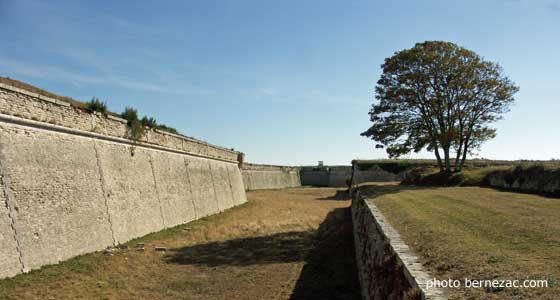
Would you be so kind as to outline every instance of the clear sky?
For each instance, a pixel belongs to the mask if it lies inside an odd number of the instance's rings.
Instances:
[[[348,164],[353,158],[386,158],[384,150],[374,150],[374,143],[358,135],[369,127],[368,110],[374,99],[373,91],[383,60],[397,51],[426,40],[444,40],[454,42],[502,65],[506,74],[520,86],[516,104],[503,120],[497,123],[498,137],[484,146],[479,157],[500,159],[547,159],[560,157],[560,0],[508,0],[432,1],[426,0],[402,1],[252,0],[148,1],[0,0],[0,75],[21,80],[56,93],[83,100],[96,96],[107,102],[111,111],[121,112],[127,104],[190,136],[245,152],[250,162],[294,165],[313,164],[322,159],[327,164]],[[413,157],[433,157],[428,152]]]

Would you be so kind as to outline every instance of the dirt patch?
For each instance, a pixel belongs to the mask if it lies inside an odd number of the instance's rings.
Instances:
[[[127,243],[128,249],[119,249],[110,254],[95,253],[79,257],[54,266],[48,266],[31,273],[0,281],[0,299],[224,299],[360,299],[351,230],[350,203],[339,190],[331,188],[299,188],[293,189],[248,192],[249,203],[217,215],[150,235]],[[168,251],[155,251],[155,247],[164,247]],[[142,247],[143,251],[135,249]]]

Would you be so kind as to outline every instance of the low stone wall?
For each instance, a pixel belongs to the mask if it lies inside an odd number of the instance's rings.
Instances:
[[[11,276],[50,264],[54,264],[72,257],[116,245],[147,234],[213,214],[246,202],[246,198],[236,152],[197,141],[192,142],[186,138],[152,131],[145,141],[133,142],[120,136],[125,130],[121,121],[83,111],[49,99],[45,100],[38,96],[0,87],[0,192],[0,278]]]
[[[546,169],[540,166],[536,166],[532,167],[518,167],[508,170],[500,170],[492,172],[486,176],[486,183],[492,187],[511,190],[545,194],[553,196],[560,197],[560,170],[556,169]]]
[[[405,299],[409,300],[420,299],[442,300],[446,299],[442,290],[433,288],[428,290],[425,283],[432,277],[424,271],[417,258],[400,238],[399,234],[395,230],[385,219],[377,208],[372,202],[360,196],[359,191],[355,191],[352,203],[352,214],[356,255],[363,300]]]
[[[245,190],[275,189],[294,187],[301,186],[299,168],[291,167],[267,165],[251,164],[243,163],[241,171]]]
[[[314,186],[333,187],[348,187],[346,180],[352,176],[352,170],[351,166],[336,166],[334,167],[325,167],[321,168],[317,167],[305,167],[300,170],[301,184],[304,185]]]

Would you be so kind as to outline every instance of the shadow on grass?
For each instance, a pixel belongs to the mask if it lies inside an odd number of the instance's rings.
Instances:
[[[352,223],[350,208],[339,208],[330,212],[324,222],[321,224],[315,239],[313,247],[306,257],[306,262],[290,298],[290,300],[325,300],[329,299],[360,300],[361,298],[357,267],[355,257]]]
[[[168,263],[198,265],[214,267],[224,265],[240,266],[305,261],[304,267],[298,279],[290,299],[294,300],[333,299],[361,299],[354,249],[350,208],[341,208],[331,211],[317,230],[311,231],[296,231],[279,233],[266,236],[251,237],[204,244],[181,248],[173,250],[167,258]]]
[[[350,196],[348,190],[337,190],[335,194],[331,196],[320,198],[318,199],[321,200],[350,200]]]
[[[175,249],[167,260],[170,263],[194,265],[201,265],[213,267],[224,265],[231,265],[238,266],[287,262],[302,261],[312,245],[314,231],[305,231],[301,232],[291,231],[265,236],[251,237],[210,243]]]

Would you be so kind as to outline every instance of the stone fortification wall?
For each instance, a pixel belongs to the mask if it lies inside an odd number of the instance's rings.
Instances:
[[[352,202],[352,214],[356,255],[362,296],[364,300],[404,299],[417,300],[423,299],[442,300],[447,299],[443,291],[438,288],[427,288],[426,283],[432,277],[424,271],[418,259],[401,239],[398,233],[386,220],[371,200],[361,197],[358,190],[354,195]]]
[[[299,168],[291,167],[267,165],[251,164],[243,163],[241,170],[245,190],[274,189],[294,187],[301,186]]]
[[[332,167],[304,167],[300,170],[300,174],[301,180],[302,185],[318,186],[331,187],[348,187],[347,181],[352,175],[352,166],[334,166]]]
[[[185,137],[152,130],[136,144],[126,138],[126,124],[122,119],[91,113],[62,102],[10,87],[0,85],[0,202],[0,278],[11,276],[86,253],[103,249],[157,231],[222,211],[246,201],[241,173],[237,164],[237,152]]]

